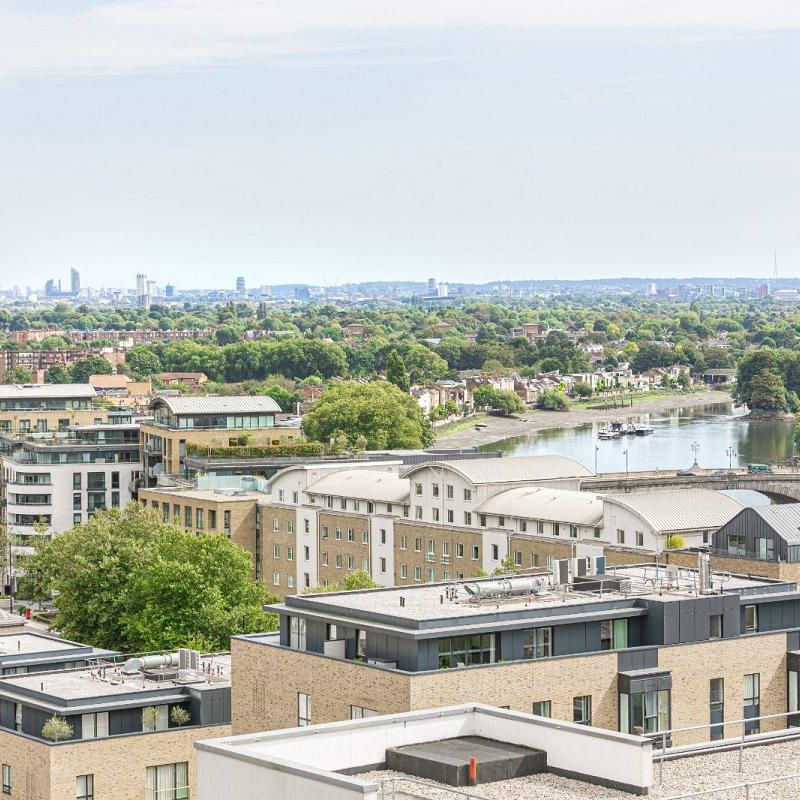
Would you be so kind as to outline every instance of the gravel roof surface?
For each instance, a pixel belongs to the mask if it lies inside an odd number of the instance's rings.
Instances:
[[[744,751],[744,772],[738,773],[738,751],[696,756],[664,763],[664,785],[658,783],[659,770],[658,764],[654,764],[654,782],[648,795],[649,800],[658,800],[690,792],[733,785],[744,782],[800,773],[800,740],[750,748]],[[464,789],[488,800],[583,800],[588,797],[606,800],[632,800],[634,795],[550,774],[542,774],[528,777],[481,785],[472,789]],[[754,787],[750,790],[750,800],[795,800],[800,794],[800,778]],[[428,800],[455,800],[458,796],[443,787],[424,787],[417,784],[399,782],[397,791],[412,797]],[[744,790],[740,789],[702,795],[710,800],[744,800]],[[392,771],[375,771],[358,775],[362,779],[376,781],[392,777],[408,777]]]

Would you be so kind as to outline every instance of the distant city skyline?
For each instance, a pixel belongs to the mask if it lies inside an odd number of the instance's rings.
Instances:
[[[770,279],[775,248],[781,276],[800,275],[798,130],[800,126],[800,8],[775,0],[754,4],[738,0],[680,0],[667,4],[625,0],[575,0],[555,6],[518,0],[391,4],[349,0],[345,7],[316,0],[286,4],[265,0],[9,1],[0,11],[0,95],[5,117],[0,134],[6,190],[0,204],[0,286],[42,286],[52,277],[69,287],[69,269],[79,269],[81,287],[132,287],[139,271],[164,286],[234,289],[240,275],[248,288],[294,282],[325,286],[376,279],[480,283],[535,278],[745,276]]]

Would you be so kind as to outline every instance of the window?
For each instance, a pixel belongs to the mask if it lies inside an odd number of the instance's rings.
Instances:
[[[430,582],[435,582],[436,580],[436,572],[435,568],[428,568],[427,573],[427,581]]]
[[[362,531],[362,544],[367,545],[369,544],[369,534],[367,530],[363,530],[365,531]]]
[[[601,530],[598,526],[593,529],[594,538],[600,538],[601,534]]]
[[[387,569],[387,565],[386,558],[381,556],[380,561],[380,569],[381,573],[386,573]]]
[[[493,543],[492,548],[492,559],[495,561],[499,560],[499,546]]]
[[[539,565],[539,555],[532,552],[530,561],[531,563],[531,567],[538,567]]]
[[[284,499],[285,493],[283,489],[278,490],[278,502],[283,503]]]
[[[552,647],[553,637],[553,631],[552,627],[544,627],[523,631],[523,658],[528,659],[545,658],[553,655]]]
[[[624,544],[625,542],[625,531],[622,529],[617,529],[617,543],[620,544]]]
[[[179,523],[181,513],[181,509],[180,505],[174,504],[173,506],[172,515],[178,525]]]
[[[600,622],[601,636],[601,650],[609,650],[624,649],[628,647],[628,619],[619,619]]]
[[[82,478],[81,473],[73,473],[73,490],[80,490],[82,487]]]
[[[479,560],[479,546],[477,545],[473,545],[472,548],[472,560]]]
[[[427,544],[426,561],[435,561],[435,541],[431,539],[427,540]]]
[[[77,514],[73,514],[73,525],[80,525],[82,522],[82,515],[79,513],[75,513]]]
[[[360,509],[360,502],[358,499],[354,499],[353,502],[353,510],[355,511],[359,511]]]
[[[774,541],[770,538],[762,538],[760,537],[756,539],[757,558],[761,560],[774,560]]]
[[[304,546],[304,560],[306,561],[310,560],[310,550],[309,546]]]
[[[710,531],[706,530],[705,529],[702,533],[702,541],[704,545],[709,545],[711,540],[710,535]]]
[[[724,722],[724,678],[715,678],[710,680],[709,689],[709,721],[712,725],[710,732],[710,738],[712,741],[724,739],[724,725],[715,723],[720,723]]]
[[[341,528],[336,526],[335,531],[335,539],[337,540],[341,540],[342,538]]]
[[[454,499],[454,486],[447,483],[446,488],[446,498],[449,499]]]
[[[440,520],[440,513],[439,508],[435,507],[432,507],[431,512],[432,510],[432,521],[435,522],[439,522]]]
[[[294,559],[294,548],[291,546],[287,546],[287,560],[289,561],[293,561]]]
[[[439,639],[439,669],[460,667],[479,664],[486,664],[495,663],[495,634],[473,635]]]
[[[292,574],[288,574],[287,577],[287,587],[289,588],[293,588],[294,586],[294,577]]]
[[[153,706],[143,709],[142,714],[142,731],[147,732],[160,731],[167,730],[169,726],[168,709],[168,705]],[[107,720],[106,722],[106,733],[107,731]],[[154,709],[155,713],[150,710]]]
[[[328,557],[328,553],[324,551],[321,555],[321,561],[323,566],[328,566],[329,562]]]
[[[354,529],[352,528],[348,528],[347,535],[347,541],[352,543],[353,541],[354,543]]]
[[[354,556],[350,555],[349,557],[348,555],[348,569],[350,570],[354,570],[355,568],[355,561]]]
[[[184,526],[188,528],[192,528],[192,522],[193,510],[191,506],[186,506],[184,509]]]
[[[471,526],[472,524],[472,516],[471,512],[464,512],[464,525],[467,526]]]
[[[472,494],[471,489],[465,488],[463,491],[463,499],[466,501],[471,501],[472,497]]]
[[[379,712],[372,710],[359,706],[351,705],[351,719],[359,719],[377,716]]]
[[[200,508],[196,508],[195,512],[196,524],[196,528],[200,530],[204,529],[204,509]]]
[[[380,543],[383,545],[387,544],[386,543],[386,530],[384,529],[380,529]]]
[[[169,522],[169,504],[165,502],[162,506],[162,520],[165,524]]]
[[[81,775],[76,777],[76,800],[94,800],[93,783],[93,774],[88,774],[86,775]]]
[[[747,605],[744,607],[745,627],[745,632],[758,632],[758,607],[755,605]]]
[[[407,578],[408,576],[408,566],[405,562],[400,565],[400,577],[403,578]]]
[[[574,525],[570,525],[569,532],[570,538],[578,538],[578,527]]]
[[[432,496],[437,499],[440,495],[439,494],[439,484],[437,483],[433,483],[432,486]]]
[[[2,764],[2,791],[6,794],[11,794],[12,790],[12,781],[11,766],[6,764]]]
[[[670,690],[664,690],[650,691],[634,693],[629,696],[620,694],[620,727],[624,733],[630,733],[636,735],[647,735],[669,730],[670,726]],[[625,719],[629,713],[629,719]]]
[[[279,559],[280,557],[280,545],[278,544],[274,544],[273,547],[273,558],[275,559]]]
[[[115,471],[111,473],[111,489],[120,489],[120,473]]]
[[[356,656],[360,658],[366,658],[367,650],[367,632],[361,628],[356,631]]]
[[[423,508],[420,506],[415,506],[415,519],[418,520],[422,520],[423,518]]]
[[[486,527],[487,525],[487,519],[486,514],[481,513],[480,515],[479,513],[479,526],[482,527]]]
[[[423,492],[421,483],[415,483],[415,495],[420,496],[421,496]]]
[[[292,494],[292,503],[296,505],[299,501],[299,492],[295,490]]]
[[[389,514],[393,513],[393,504],[387,502],[386,506],[386,510],[387,514]]]
[[[709,638],[714,639],[718,639],[723,637],[723,616],[720,614],[714,614],[710,616],[710,631]]]
[[[744,688],[743,695],[744,717],[748,720],[745,724],[745,735],[760,733],[760,721],[752,718],[760,716],[760,674],[758,673],[744,675]]]
[[[286,527],[287,533],[294,533],[294,521],[290,519],[288,519],[286,523]]]
[[[343,564],[342,555],[338,553],[335,557],[335,567],[338,568],[342,568]]]
[[[415,566],[414,571],[415,572],[414,577],[415,581],[417,581],[421,582],[422,580],[422,570],[421,566]]]
[[[746,556],[746,536],[744,535],[728,534],[727,539],[727,551],[729,555],[740,556]]]
[[[549,718],[551,715],[551,700],[533,701],[532,708],[532,713],[535,715]]]
[[[644,533],[640,531],[636,531],[635,534],[636,546],[640,547],[644,547]]]
[[[290,618],[290,634],[289,645],[291,649],[306,651],[306,620],[292,615]]]
[[[146,800],[188,800],[189,796],[188,769],[188,762],[180,762],[178,763],[147,767],[146,774]]]
[[[422,548],[422,540],[420,537],[416,537],[415,540],[414,548],[415,552],[421,552]]]
[[[542,521],[537,521],[537,534],[542,535],[544,534],[544,522]]]
[[[374,503],[371,501],[367,501],[367,513],[370,514],[374,513]]]
[[[560,524],[558,523],[553,523],[553,535],[556,536],[560,536]]]
[[[407,536],[405,535],[401,535],[400,540],[400,549],[402,550],[406,550],[407,548]]]
[[[102,738],[109,736],[109,716],[108,712],[100,712],[96,713],[81,714],[81,738],[85,739]]]
[[[525,520],[519,520],[519,531],[522,532],[526,532],[527,530],[527,521]]]
[[[321,538],[323,539],[327,539],[328,537],[328,526],[323,526],[322,529]]]
[[[443,563],[450,563],[450,545],[449,541],[442,541],[442,552],[441,559]]]
[[[339,638],[337,626],[334,624],[327,624],[326,629],[326,639],[329,641],[334,641]]]
[[[498,515],[498,526],[500,527],[504,527],[505,525],[505,516],[500,515],[499,517]]]
[[[346,498],[341,498],[340,501],[341,510],[346,510],[347,508],[347,502]]]
[[[456,557],[459,558],[463,558],[464,556],[464,544],[462,543],[457,543],[456,546]]]
[[[584,725],[591,726],[591,695],[579,696],[573,698],[573,722]]]
[[[515,551],[514,554],[514,564],[517,568],[522,566],[522,552],[520,551]]]

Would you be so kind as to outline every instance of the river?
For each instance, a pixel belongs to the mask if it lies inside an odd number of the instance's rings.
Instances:
[[[647,436],[626,436],[613,440],[599,440],[597,433],[606,423],[597,423],[576,428],[546,430],[488,445],[484,450],[501,450],[510,455],[560,454],[571,457],[600,472],[624,472],[627,467],[630,471],[661,470],[666,471],[689,468],[695,462],[695,444],[698,464],[706,468],[723,468],[751,463],[777,463],[792,458],[792,423],[784,420],[765,422],[750,422],[740,419],[745,410],[734,408],[730,402],[712,405],[670,410],[654,414],[626,415],[624,411],[609,412],[608,421],[621,420],[650,425],[655,431]],[[744,501],[743,492],[735,495]]]

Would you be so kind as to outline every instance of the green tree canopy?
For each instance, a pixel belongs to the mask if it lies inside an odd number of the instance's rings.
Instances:
[[[161,371],[161,362],[157,354],[151,349],[145,346],[137,345],[131,349],[127,356],[126,361],[130,368],[133,375],[137,378],[149,377]]]
[[[406,393],[410,392],[410,382],[404,361],[396,350],[392,350],[389,354],[387,362],[386,377],[389,382],[396,386],[402,391]]]
[[[22,366],[15,366],[5,372],[2,381],[5,384],[27,384],[31,382],[32,376],[29,368]]]
[[[275,628],[274,616],[263,613],[261,605],[268,600],[264,587],[251,579],[251,556],[221,535],[208,533],[196,536],[162,520],[155,511],[132,502],[123,510],[112,508],[95,514],[89,522],[53,539],[31,558],[31,567],[57,598],[59,631],[68,639],[92,642],[95,646],[131,652],[190,646],[210,650],[228,649],[231,635]]]
[[[526,410],[526,406],[515,392],[507,390],[499,390],[489,386],[481,386],[473,392],[473,401],[476,406],[481,407],[487,407],[495,411],[505,414],[511,414],[522,413]]]
[[[104,375],[111,374],[112,370],[111,366],[107,360],[101,356],[92,355],[83,360],[73,363],[69,368],[71,380],[76,383],[88,383],[90,375]]]
[[[398,448],[407,449],[420,449],[432,443],[433,437],[430,426],[417,402],[409,395],[387,381],[373,381],[368,383],[343,382],[329,386],[303,419],[303,429],[307,437],[316,441],[326,442],[343,436],[352,447],[361,436],[365,439],[369,450]]]

